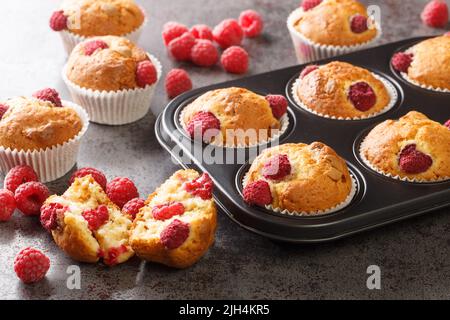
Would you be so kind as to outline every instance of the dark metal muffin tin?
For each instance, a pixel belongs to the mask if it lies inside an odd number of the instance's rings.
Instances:
[[[391,179],[375,172],[362,163],[358,151],[361,140],[377,124],[387,119],[397,119],[413,109],[425,114],[431,119],[443,123],[450,118],[450,94],[429,91],[408,83],[390,67],[390,59],[395,52],[405,49],[426,38],[415,38],[317,62],[321,64],[336,60],[345,61],[372,70],[385,77],[395,85],[399,98],[396,105],[386,113],[370,119],[352,121],[327,119],[307,112],[296,106],[291,94],[291,86],[304,66],[297,66],[206,87],[189,92],[173,100],[158,119],[156,125],[156,133],[159,141],[183,167],[192,168],[209,173],[216,183],[215,196],[218,204],[231,219],[246,229],[275,240],[302,243],[308,243],[329,241],[445,207],[450,205],[450,182],[430,183],[412,183]],[[347,161],[350,171],[357,180],[358,190],[354,199],[346,208],[332,214],[314,217],[299,217],[283,215],[261,208],[248,206],[242,199],[242,179],[249,168],[249,164],[208,164],[200,161],[196,155],[201,154],[206,145],[192,140],[186,136],[178,122],[180,110],[198,96],[212,89],[231,87],[232,86],[243,87],[262,94],[280,94],[287,95],[290,101],[289,119],[290,123],[288,130],[281,136],[280,143],[291,143],[320,141],[330,146]],[[224,152],[224,148],[213,148],[217,152]],[[247,161],[250,154],[246,153]]]

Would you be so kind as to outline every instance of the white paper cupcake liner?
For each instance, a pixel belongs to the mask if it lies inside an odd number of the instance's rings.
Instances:
[[[414,85],[422,88],[428,90],[438,92],[446,93],[450,93],[450,90],[448,89],[435,87],[423,84],[420,83],[410,78],[407,74],[408,73],[401,72],[401,77],[402,75],[403,79],[410,83]]]
[[[74,109],[79,116],[83,124],[81,131],[75,137],[61,145],[57,145],[50,148],[31,151],[4,149],[6,148],[0,146],[0,170],[3,174],[7,174],[13,167],[20,165],[28,165],[34,168],[39,177],[40,181],[44,183],[56,180],[60,178],[70,171],[76,164],[80,144],[82,138],[88,129],[89,121],[89,117],[85,110],[76,104],[66,101],[62,101],[64,106]]]
[[[381,37],[382,33],[381,27],[378,24],[376,25],[377,33],[376,37],[364,43],[350,46],[338,46],[326,45],[315,43],[307,38],[295,29],[294,25],[298,20],[303,12],[303,8],[299,8],[290,14],[287,20],[287,25],[292,39],[296,54],[297,59],[300,64],[307,63],[313,61],[320,60],[361,50],[368,48]]]
[[[372,72],[372,74],[375,78],[382,82],[387,90],[390,97],[390,100],[386,107],[381,110],[377,112],[362,116],[358,117],[338,117],[324,114],[316,111],[310,108],[303,103],[300,99],[297,94],[297,88],[300,83],[301,79],[297,79],[293,84],[291,90],[291,94],[293,98],[297,105],[306,111],[319,116],[330,119],[337,120],[362,120],[372,118],[378,116],[387,112],[394,107],[398,100],[398,95],[397,91],[392,83],[386,79]]]
[[[96,123],[110,125],[122,125],[136,122],[145,116],[151,108],[151,101],[153,97],[155,89],[162,75],[162,66],[158,59],[152,55],[147,54],[157,70],[158,76],[157,82],[144,88],[140,88],[117,91],[101,91],[83,88],[72,82],[67,77],[67,65],[63,68],[62,75],[63,79],[67,86],[71,94],[74,101],[84,107],[88,113],[91,121]]]

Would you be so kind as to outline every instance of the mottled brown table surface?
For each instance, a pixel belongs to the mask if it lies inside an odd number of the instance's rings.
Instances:
[[[278,244],[243,230],[221,213],[215,246],[195,267],[182,271],[177,271],[135,259],[123,265],[110,269],[100,265],[81,265],[82,290],[69,290],[66,286],[66,267],[75,263],[62,253],[40,227],[37,220],[16,214],[10,222],[0,224],[0,299],[162,299],[185,298],[192,299],[251,298],[298,299],[329,298],[337,299],[358,298],[450,298],[450,254],[450,210],[446,209],[328,244],[300,246]],[[66,58],[59,37],[48,29],[48,17],[60,2],[51,0],[2,1],[0,5],[0,36],[2,43],[0,54],[0,98],[30,94],[37,89],[48,86],[56,87],[66,99],[70,97],[59,75]],[[213,25],[228,17],[236,17],[243,9],[254,8],[263,13],[266,21],[266,31],[261,38],[243,43],[251,55],[250,75],[297,64],[285,23],[288,13],[298,6],[298,0],[245,0],[235,1],[189,0],[140,0],[149,15],[149,22],[139,44],[162,60],[165,71],[180,65],[168,58],[160,37],[162,25],[169,20],[177,20],[189,25],[202,22]],[[122,175],[131,177],[137,184],[143,197],[148,194],[178,168],[156,141],[154,133],[154,116],[149,114],[146,118],[134,124],[121,127],[111,127],[92,124],[82,145],[78,166],[95,166],[105,171],[109,178]],[[409,0],[372,1],[363,2],[380,5],[384,35],[380,42],[385,43],[416,36],[442,33],[420,24],[419,15],[425,1]],[[44,249],[51,259],[52,266],[45,281],[26,287],[17,280],[12,267],[15,254],[22,248],[29,245]],[[181,65],[189,70],[197,87],[235,78],[217,69],[209,70]],[[380,266],[382,273],[382,290],[369,291],[366,286],[366,268],[374,264]],[[153,104],[162,109],[168,103],[163,86],[160,82]],[[66,177],[49,185],[53,192],[60,193],[64,191],[67,181]]]

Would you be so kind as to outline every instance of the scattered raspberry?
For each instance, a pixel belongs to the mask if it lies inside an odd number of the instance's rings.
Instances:
[[[196,40],[192,34],[188,33],[185,33],[179,37],[174,39],[169,43],[168,47],[169,51],[174,58],[179,61],[189,61],[191,56],[191,51],[196,42]]]
[[[165,81],[165,86],[168,97],[172,99],[179,95],[192,89],[193,85],[188,73],[182,69],[172,69],[167,75]]]
[[[272,110],[273,115],[278,119],[280,119],[287,112],[288,102],[286,98],[284,96],[280,95],[267,95],[265,98],[269,103]]]
[[[300,79],[302,79],[310,73],[318,69],[319,67],[316,65],[309,65],[305,67],[302,71],[300,75]]]
[[[128,251],[128,249],[124,244],[119,247],[109,249],[106,255],[104,253],[102,254],[103,262],[108,266],[113,266],[118,264],[119,263],[118,259],[120,256]]]
[[[36,173],[32,167],[25,165],[20,165],[22,166],[17,166],[11,169],[6,176],[4,182],[4,188],[9,190],[14,193],[19,186],[25,183],[34,181],[38,181],[38,177]]]
[[[155,67],[151,61],[147,60],[146,61],[142,61],[138,63],[136,73],[136,81],[138,86],[144,89],[147,85],[151,85],[157,82],[158,76],[157,71]]]
[[[19,252],[14,261],[14,270],[17,275],[24,283],[28,284],[37,282],[43,279],[48,271],[50,267],[50,261],[48,257],[40,251],[34,248],[28,247]]]
[[[367,111],[375,105],[376,101],[376,97],[375,93],[369,84],[365,82],[358,82],[350,86],[348,95],[350,100],[353,104],[355,108],[361,111]]]
[[[213,181],[207,173],[204,173],[202,176],[192,181],[185,184],[185,190],[191,194],[195,196],[197,196],[204,200],[208,200],[212,198],[212,193],[214,185]]]
[[[170,219],[175,216],[184,214],[185,210],[184,204],[177,202],[173,203],[169,203],[161,205],[155,206],[152,211],[152,212],[154,219],[159,220],[166,220]]]
[[[101,40],[94,40],[84,43],[84,51],[85,55],[90,56],[95,52],[98,50],[101,50],[109,48],[108,44],[105,42]]]
[[[4,115],[8,110],[9,108],[10,107],[5,104],[0,103],[0,121],[3,117]]]
[[[418,174],[427,171],[429,167],[431,167],[433,161],[431,157],[417,150],[416,149],[416,144],[412,144],[405,147],[401,152],[399,158],[399,165],[401,170],[409,174]]]
[[[55,31],[61,31],[67,28],[67,16],[64,15],[64,11],[62,10],[61,10],[53,13],[50,19],[50,28]]]
[[[427,4],[421,14],[422,22],[431,27],[438,28],[444,28],[448,22],[449,18],[449,14],[448,7],[445,1],[437,0],[433,0]]]
[[[109,213],[108,208],[104,205],[100,205],[97,209],[85,210],[82,214],[83,218],[88,222],[89,229],[93,232],[96,231],[109,220]]]
[[[208,142],[215,136],[217,135],[219,129],[220,131],[220,122],[215,116],[215,115],[210,112],[200,112],[196,114],[192,118],[187,125],[187,131],[191,137],[191,138],[195,139],[201,137],[201,140],[205,140]]]
[[[125,204],[131,200],[139,197],[138,191],[134,183],[130,179],[126,178],[118,177],[108,183],[106,188],[106,192],[111,201],[117,205],[121,210]]]
[[[193,36],[197,39],[201,39],[213,41],[213,36],[211,28],[208,26],[203,24],[199,24],[193,26],[190,31]]]
[[[301,5],[304,11],[307,11],[317,6],[318,5],[323,1],[321,0],[303,0]]]
[[[122,209],[122,212],[123,214],[131,216],[131,217],[133,221],[136,217],[136,216],[142,207],[143,208],[145,205],[145,200],[139,198],[135,198],[126,203]]]
[[[272,203],[272,196],[269,184],[266,181],[261,180],[247,184],[243,191],[244,201],[251,205],[255,205],[262,206],[268,205]]]
[[[411,64],[413,59],[413,55],[401,52],[398,52],[392,57],[391,62],[392,65],[395,70],[401,72],[407,72],[409,67]]]
[[[9,220],[13,214],[16,208],[16,204],[15,200],[14,195],[10,190],[2,189],[0,191],[0,222],[5,222]]]
[[[262,33],[264,25],[263,20],[260,14],[257,12],[253,10],[246,10],[241,13],[239,19],[239,23],[243,30],[245,36],[249,38],[257,37],[258,36]]]
[[[262,171],[263,176],[267,179],[276,180],[280,180],[287,176],[291,173],[291,165],[289,159],[287,155],[282,154],[282,155],[275,156],[268,160],[264,165]]]
[[[368,30],[368,27],[367,18],[364,16],[358,14],[354,16],[353,16],[351,20],[351,30],[355,33],[362,33]]]
[[[47,89],[40,90],[34,93],[33,96],[34,97],[40,100],[48,101],[52,103],[56,106],[58,107],[62,107],[62,103],[58,93],[55,89],[49,88],[45,88]]]
[[[221,62],[225,70],[230,73],[241,74],[246,73],[248,69],[249,61],[249,57],[247,52],[243,48],[236,46],[232,46],[224,51],[221,58]]]
[[[197,40],[195,45],[192,47],[191,54],[191,59],[193,63],[199,66],[204,67],[210,67],[214,65],[218,62],[219,58],[219,53],[217,49],[211,41],[207,40]]]
[[[42,206],[40,210],[40,221],[42,225],[46,230],[50,232],[58,227],[58,218],[63,218],[65,213],[69,208],[68,207],[58,203],[50,203],[52,204],[47,204]]]
[[[40,215],[40,209],[45,200],[49,197],[50,193],[47,187],[43,184],[39,182],[31,181],[33,182],[28,182],[19,186],[15,192],[15,200],[18,208],[23,214],[27,216],[36,215]]]
[[[172,250],[177,248],[181,246],[186,240],[189,237],[190,229],[189,225],[177,219],[176,219],[168,225],[160,234],[161,243],[163,244],[166,249]]]
[[[189,29],[184,25],[177,22],[176,22],[170,21],[172,22],[169,22],[164,25],[162,35],[165,46],[166,45],[167,47],[172,40],[177,38],[184,34],[184,33],[189,32]]]
[[[237,20],[231,19],[227,19],[223,21],[213,29],[213,36],[215,41],[219,44],[222,49],[225,49],[232,46],[237,46],[241,44],[243,37],[243,31]]]
[[[85,167],[80,169],[75,172],[74,172],[69,181],[70,186],[74,183],[75,179],[84,177],[88,175],[91,175],[94,180],[101,186],[103,190],[106,190],[107,180],[106,176],[100,171],[94,168],[89,167]]]
[[[447,123],[446,121],[444,125],[445,126],[450,129],[450,119],[448,121],[447,119]]]

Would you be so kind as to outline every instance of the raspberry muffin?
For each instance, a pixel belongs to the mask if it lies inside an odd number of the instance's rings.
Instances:
[[[151,194],[146,202],[146,206],[140,210],[133,224],[130,239],[131,246],[138,256],[146,260],[177,268],[186,268],[194,264],[204,255],[214,242],[217,223],[215,203],[212,198],[213,182],[207,174],[201,175],[193,170],[180,170],[171,177],[152,194]]]
[[[192,139],[201,140],[217,145],[233,147],[234,146],[250,146],[270,140],[280,136],[287,128],[288,120],[286,113],[288,105],[287,100],[282,96],[274,95],[262,96],[243,88],[230,87],[207,92],[188,105],[182,112],[180,122]]]
[[[104,124],[117,125],[129,123],[139,120],[147,114],[155,87],[161,75],[161,66],[158,60],[125,38],[113,36],[91,38],[77,45],[72,52],[63,71],[63,78],[69,89],[75,101],[85,107],[93,122]]]
[[[324,117],[338,119],[360,119],[372,117],[386,111],[392,107],[395,102],[395,98],[390,96],[395,94],[395,89],[386,81],[382,81],[380,77],[376,76],[367,70],[344,62],[335,61],[321,66],[307,66],[302,72],[294,87],[293,95],[301,107],[311,112]]]
[[[422,87],[437,91],[445,91],[450,92],[450,35],[444,35],[423,41],[403,52],[396,53],[391,60],[394,69],[401,73],[404,78],[413,83]]]
[[[110,200],[102,188],[90,174],[81,178],[77,178],[65,193],[61,196],[52,196],[48,198],[41,209],[41,224],[51,233],[56,244],[68,255],[76,261],[91,263],[95,263],[102,259],[105,264],[112,266],[126,261],[135,254],[129,244],[129,233],[132,223],[131,219],[126,215],[122,214],[120,209]]]
[[[80,106],[60,99],[58,91],[48,88],[37,92],[31,97],[16,97],[0,103],[0,153],[0,169],[5,174],[13,167],[26,164],[32,166],[39,176],[42,182],[54,181],[64,175],[75,165],[81,139],[88,127],[89,119],[87,114]]]
[[[413,111],[402,117],[398,120],[387,120],[376,126],[367,136],[361,144],[360,152],[363,159],[367,164],[375,170],[385,175],[404,180],[422,182],[427,182],[445,180],[450,178],[450,131],[448,127],[437,122],[430,120],[424,114]]]
[[[288,27],[295,47],[297,58],[300,63],[304,63],[312,61],[331,57],[363,49],[376,40],[381,34],[381,29],[368,17],[367,10],[364,5],[357,1],[351,0],[304,0],[300,8],[294,11],[288,19]]]
[[[66,50],[68,55],[76,45],[90,37],[111,35],[118,36],[124,36],[137,43],[146,20],[144,11],[132,0],[64,0],[59,10],[55,11],[50,18],[50,26],[54,31],[59,32],[63,41]]]
[[[275,211],[295,215],[314,215],[334,212],[342,208],[350,202],[354,194],[353,182],[346,163],[333,149],[320,142],[315,142],[309,145],[301,143],[295,144],[285,144],[264,150],[253,162],[244,180],[243,196],[245,201],[251,205],[264,206]]]

